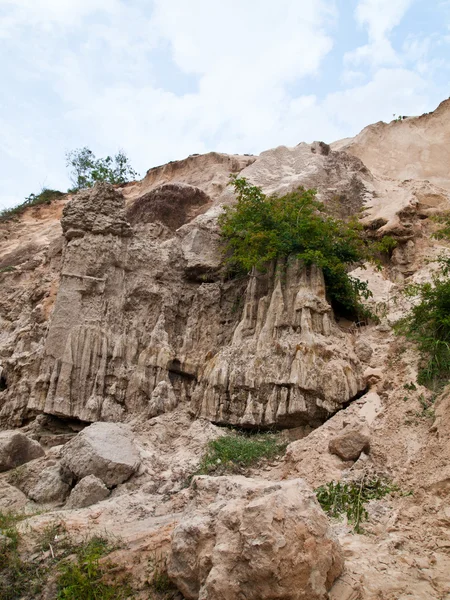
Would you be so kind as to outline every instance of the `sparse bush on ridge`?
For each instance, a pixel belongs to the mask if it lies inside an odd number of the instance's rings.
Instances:
[[[231,183],[235,190],[237,201],[235,205],[225,207],[224,213],[218,218],[225,249],[225,261],[230,273],[248,273],[253,267],[263,271],[269,262],[276,259],[294,257],[302,261],[307,266],[315,264],[323,270],[327,292],[333,306],[339,310],[360,319],[367,318],[368,312],[360,300],[367,299],[372,295],[366,282],[350,276],[348,272],[350,267],[373,258],[374,254],[370,241],[366,238],[362,227],[356,219],[346,221],[335,218],[326,212],[325,206],[317,200],[315,190],[298,189],[280,197],[265,195],[259,187],[252,185],[244,178],[233,176]]]
[[[43,188],[39,194],[30,194],[23,203],[15,207],[9,209],[5,209],[0,212],[0,223],[9,220],[15,216],[19,216],[29,207],[49,204],[53,201],[65,195],[61,191]]]

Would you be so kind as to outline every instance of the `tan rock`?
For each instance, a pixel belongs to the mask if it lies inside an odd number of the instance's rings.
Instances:
[[[234,600],[243,595],[249,600],[282,599],[326,600],[328,591],[343,569],[343,559],[338,543],[330,533],[327,519],[319,506],[311,489],[300,479],[276,483],[237,477],[196,477],[192,484],[193,498],[179,524],[174,530],[168,566],[169,576],[188,600]]]
[[[93,475],[88,475],[79,481],[72,490],[65,506],[67,509],[82,508],[89,506],[107,498],[109,496],[110,492],[103,482],[97,477]]]
[[[137,469],[140,462],[139,453],[133,442],[133,436],[131,430],[126,425],[100,422],[91,425],[85,429],[63,447],[62,452],[61,467],[66,479],[80,480],[89,475],[98,476],[109,488],[127,480]]]
[[[39,443],[29,438],[21,432],[17,431],[4,431],[0,433],[0,472],[12,469],[44,455],[45,453]]]
[[[358,459],[362,452],[368,452],[370,449],[370,438],[360,431],[353,429],[348,431],[344,430],[342,434],[329,441],[329,452],[338,456],[343,460],[348,461],[354,461]]]

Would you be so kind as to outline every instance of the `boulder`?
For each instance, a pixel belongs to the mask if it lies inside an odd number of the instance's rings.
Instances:
[[[39,443],[29,438],[24,434],[18,431],[7,430],[0,433],[0,472],[6,471],[12,469],[39,457],[43,456],[45,452]]]
[[[312,490],[301,478],[276,483],[237,476],[217,477],[202,476],[194,478],[191,486],[193,497],[173,535],[168,564],[168,575],[187,600],[234,600],[241,597],[250,600],[325,600],[328,591],[343,569],[343,559],[340,547],[330,530],[327,518],[320,507]]]
[[[38,503],[63,502],[70,492],[70,486],[61,479],[61,471],[59,465],[54,465],[46,468],[41,472],[35,483],[28,493],[28,497]]]
[[[0,512],[15,512],[19,511],[24,507],[27,502],[27,498],[24,493],[15,487],[2,480],[0,483]]]
[[[136,470],[140,463],[139,453],[133,442],[133,435],[131,430],[128,426],[121,424],[98,422],[87,427],[63,447],[61,465],[66,481],[78,481],[89,475],[94,475],[101,479],[109,488],[127,480]]]
[[[370,438],[359,430],[355,429],[351,429],[329,441],[329,449],[330,453],[335,454],[345,461],[353,461],[357,460],[363,451],[367,453],[370,449]]]
[[[88,475],[79,481],[77,485],[74,487],[66,504],[66,508],[83,508],[89,506],[107,498],[110,492],[103,482],[97,477],[93,475]]]

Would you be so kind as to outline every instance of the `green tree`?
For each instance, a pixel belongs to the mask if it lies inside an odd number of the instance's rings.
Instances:
[[[370,259],[369,247],[361,226],[356,220],[346,221],[337,219],[326,213],[325,206],[317,200],[315,190],[300,188],[281,197],[266,196],[259,187],[250,184],[246,179],[235,176],[232,181],[237,198],[236,205],[226,207],[219,220],[225,251],[225,260],[230,272],[247,273],[254,267],[259,270],[264,270],[269,262],[280,258],[294,256],[308,266],[314,264],[322,268],[329,297],[334,307],[356,318],[363,318],[368,315],[360,300],[371,296],[367,283],[348,275],[349,266]]]
[[[73,184],[73,190],[77,191],[84,188],[90,188],[97,182],[107,182],[113,184],[122,184],[134,179],[139,175],[131,166],[128,158],[122,149],[114,157],[108,156],[105,158],[96,158],[93,152],[88,147],[83,147],[66,153],[66,165],[70,170],[70,177]]]

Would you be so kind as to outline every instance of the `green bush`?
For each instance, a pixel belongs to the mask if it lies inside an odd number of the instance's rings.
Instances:
[[[361,524],[367,517],[368,513],[365,505],[369,500],[376,499],[380,499],[394,491],[398,491],[398,488],[378,478],[372,479],[365,477],[358,481],[348,483],[336,482],[330,482],[322,486],[318,487],[315,491],[317,498],[323,510],[332,517],[337,518],[345,514],[349,523],[352,523],[356,533],[362,533]]]
[[[239,472],[242,468],[252,466],[262,459],[272,459],[284,453],[287,444],[280,441],[279,435],[271,433],[249,434],[234,432],[233,434],[227,435],[211,441],[208,444],[207,450],[201,462],[198,470],[196,474],[205,474],[230,472]]]
[[[28,207],[36,206],[45,204],[49,204],[53,201],[65,195],[61,191],[44,188],[38,195],[30,194],[23,203],[15,207],[9,209],[5,209],[0,212],[0,222],[4,222],[16,216],[20,216]]]
[[[442,269],[433,276],[432,282],[407,286],[405,291],[406,295],[415,299],[416,303],[407,316],[396,323],[394,328],[397,333],[404,335],[416,343],[421,354],[421,367],[419,371],[418,382],[434,390],[440,389],[449,379],[450,363],[450,259],[442,256],[437,261]]]
[[[66,153],[66,164],[70,169],[70,174],[71,180],[74,186],[72,191],[77,191],[84,188],[90,188],[97,182],[105,182],[113,184],[121,184],[125,183],[131,179],[135,179],[138,175],[131,166],[128,158],[125,153],[121,150],[113,157],[109,156],[97,159],[92,151],[88,147],[83,147]]]
[[[372,295],[365,282],[349,276],[347,272],[351,266],[363,262],[371,257],[369,243],[365,238],[361,225],[355,220],[345,221],[337,219],[326,213],[324,205],[316,199],[316,191],[300,188],[281,197],[266,196],[259,187],[251,185],[246,179],[234,176],[232,182],[238,199],[235,205],[226,207],[219,219],[219,223],[225,249],[225,261],[231,273],[248,273],[253,268],[263,271],[272,260],[294,257],[302,261],[306,266],[315,265],[322,268],[329,297],[334,307],[357,318],[363,318],[368,315],[361,302],[361,297],[366,299]]]

